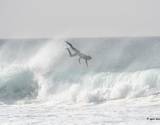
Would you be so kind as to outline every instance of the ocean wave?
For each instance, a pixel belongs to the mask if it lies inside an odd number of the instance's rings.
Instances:
[[[14,67],[14,66],[3,70],[0,74],[0,101],[4,102],[10,104],[8,103],[13,103],[19,100],[24,99],[29,99],[36,98],[36,97],[38,93],[38,83],[34,78],[34,73],[30,70],[27,68],[23,68],[18,66]]]
[[[70,58],[65,50],[66,46],[63,39],[55,39],[42,42],[37,42],[35,45],[34,41],[26,43],[18,41],[10,43],[3,41],[3,46],[0,46],[0,59],[2,60],[0,63],[0,101],[6,103],[14,103],[21,100],[28,100],[35,99],[35,100],[59,102],[69,101],[79,103],[79,102],[96,103],[100,103],[116,99],[124,99],[150,96],[159,93],[160,87],[159,83],[160,81],[160,60],[158,56],[160,52],[159,48],[160,46],[159,38],[137,38],[97,39],[80,39],[69,39],[77,48],[77,46],[85,52],[90,54],[93,58],[89,63],[89,68],[86,67],[85,63],[79,64],[77,58]],[[85,42],[74,42],[76,41],[89,41]],[[149,41],[155,41],[152,43]],[[12,48],[13,44],[15,48]],[[11,53],[13,49],[14,53]]]
[[[97,103],[101,103],[107,101],[118,99],[122,99],[127,98],[127,99],[132,98],[145,97],[153,95],[159,92],[160,88],[159,81],[160,83],[160,70],[158,69],[154,69],[150,70],[133,72],[127,73],[129,72],[113,73],[105,73],[91,74],[87,74],[81,77],[81,79],[76,82],[75,81],[69,84],[63,82],[63,84],[59,82],[60,83],[56,83],[52,81],[54,83],[50,89],[52,94],[53,99],[54,98],[61,99],[61,101],[68,100],[70,100],[74,102],[82,102]],[[55,92],[55,89],[53,89],[56,85],[56,92],[57,93],[52,93],[53,90]]]

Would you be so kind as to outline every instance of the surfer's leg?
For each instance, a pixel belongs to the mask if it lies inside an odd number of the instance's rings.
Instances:
[[[88,68],[88,63],[86,58],[85,62]]]
[[[77,55],[77,53],[72,54],[69,48],[67,48],[68,54],[69,52],[70,57],[73,57]]]
[[[80,60],[82,59],[80,57],[79,59],[79,64],[81,64]]]

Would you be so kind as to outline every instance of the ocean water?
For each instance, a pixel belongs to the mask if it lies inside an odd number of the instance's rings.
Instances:
[[[127,37],[115,38],[64,38],[42,39],[1,39],[0,42],[0,124],[5,125],[130,125],[139,124],[141,125],[160,124],[160,37],[135,37],[133,38]],[[79,65],[78,57],[69,57],[66,48],[68,47],[64,41],[69,41],[82,52],[92,56],[92,60],[89,60],[89,66],[87,67],[83,59]]]

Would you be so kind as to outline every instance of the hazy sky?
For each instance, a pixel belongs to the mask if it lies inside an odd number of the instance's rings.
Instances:
[[[77,37],[83,36],[87,37],[94,36],[94,37],[101,36],[160,36],[160,0],[0,0],[0,37],[3,38],[12,37],[16,38],[27,37],[53,37],[58,35],[63,36],[72,36]]]

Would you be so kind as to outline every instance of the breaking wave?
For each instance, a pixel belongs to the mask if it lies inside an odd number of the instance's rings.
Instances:
[[[160,86],[160,61],[159,57],[160,49],[160,38],[73,38],[68,39],[78,48],[84,52],[92,56],[93,58],[89,63],[88,69],[82,61],[81,65],[78,63],[77,58],[70,58],[66,50],[65,51],[66,46],[63,39],[54,39],[50,40],[46,39],[31,39],[21,40],[19,39],[1,40],[0,49],[0,103],[15,103],[19,101],[34,100],[60,102],[69,101],[78,103],[80,102],[99,103],[115,99],[133,98],[150,96],[159,94]]]
[[[34,79],[34,75],[33,72],[28,69],[26,69],[22,67],[14,67],[13,65],[13,67],[2,70],[1,69],[0,78],[0,100],[5,102],[6,103],[11,103],[21,99],[27,98],[26,99],[36,98],[36,97],[38,93],[38,82]]]

